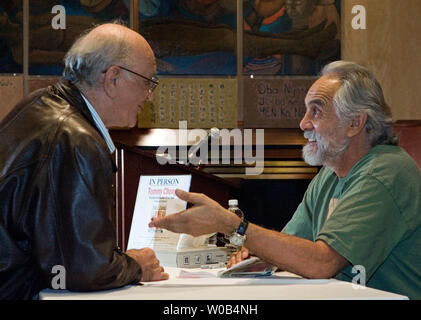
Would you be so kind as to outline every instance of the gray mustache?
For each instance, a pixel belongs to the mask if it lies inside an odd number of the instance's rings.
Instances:
[[[310,131],[305,131],[304,134],[304,138],[308,139],[309,141],[309,139],[316,140],[317,135],[315,131],[316,130],[312,130]]]

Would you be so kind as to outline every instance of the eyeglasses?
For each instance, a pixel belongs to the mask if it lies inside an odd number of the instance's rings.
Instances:
[[[149,93],[152,93],[156,88],[159,84],[159,79],[155,76],[150,77],[152,78],[148,78],[140,74],[122,66],[118,65],[115,65],[118,67],[124,70],[134,74],[148,81],[149,87]],[[104,74],[107,71],[103,71]]]

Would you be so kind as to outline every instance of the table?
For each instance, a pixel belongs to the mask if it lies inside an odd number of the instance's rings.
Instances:
[[[90,292],[71,292],[64,290],[57,291],[49,289],[43,290],[40,294],[40,299],[47,300],[244,300],[370,300],[408,300],[406,296],[396,294],[361,286],[355,284],[334,279],[305,279],[289,272],[278,272],[270,277],[248,278],[219,278],[215,275],[220,269],[185,269],[170,267],[166,267],[166,271],[171,275],[169,280],[153,282],[147,282],[140,285],[126,286],[122,288],[104,291]]]

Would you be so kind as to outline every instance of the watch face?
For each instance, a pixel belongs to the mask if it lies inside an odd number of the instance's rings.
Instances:
[[[242,236],[238,234],[233,234],[230,239],[230,242],[235,245],[238,246],[242,246],[244,242],[244,240],[243,236]]]

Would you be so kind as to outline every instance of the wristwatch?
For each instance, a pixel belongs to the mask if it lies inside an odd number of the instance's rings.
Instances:
[[[249,222],[246,219],[242,218],[241,222],[237,230],[235,231],[231,234],[229,239],[231,244],[232,244],[239,247],[243,245],[246,239],[246,235],[245,235],[248,225]]]

